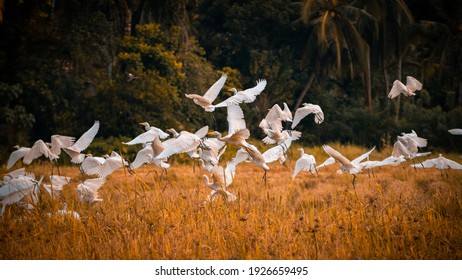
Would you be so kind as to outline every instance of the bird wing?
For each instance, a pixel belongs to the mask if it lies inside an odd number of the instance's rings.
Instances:
[[[153,141],[155,137],[158,137],[158,133],[155,130],[151,129],[139,135],[130,141],[128,142],[121,142],[126,145],[144,144]]]
[[[282,110],[278,104],[275,104],[268,112],[266,116],[265,117],[266,122],[269,124],[276,121],[277,120],[279,120],[279,123],[281,123],[281,116],[285,115],[284,114]],[[281,131],[282,129],[282,124],[281,126]],[[262,128],[261,125],[260,127]]]
[[[391,89],[388,95],[388,98],[393,99],[397,97],[401,92],[407,92],[407,87],[401,81],[397,80],[395,80]]]
[[[192,151],[196,149],[200,143],[197,139],[195,135],[187,133],[181,133],[179,137],[171,141],[159,155],[157,155],[156,159],[162,159],[167,158],[174,154],[185,153]]]
[[[90,144],[93,140],[97,133],[99,129],[100,125],[99,121],[95,121],[94,125],[81,136],[71,147],[80,152],[86,149]]]
[[[246,125],[242,108],[238,105],[231,105],[227,106],[227,113],[228,129],[228,133],[229,135],[235,133],[235,132],[246,128]]]
[[[98,169],[105,161],[105,159],[101,157],[86,157],[82,163],[81,163],[80,167],[83,172],[88,175],[94,175],[97,173]]]
[[[25,176],[26,174],[25,169],[24,167],[12,171],[8,173],[4,174],[3,180],[4,181],[0,182],[0,186],[5,183],[12,179],[17,177],[20,176]]]
[[[36,180],[30,177],[22,175],[12,179],[0,188],[0,199],[3,205],[8,205],[17,202],[25,196],[32,192],[34,188],[38,184]]]
[[[280,157],[284,155],[285,150],[283,146],[282,145],[278,145],[276,146],[271,148],[265,151],[262,155],[266,163],[270,163],[275,161],[279,159]]]
[[[125,162],[122,157],[115,152],[113,150],[111,157],[107,158],[103,164],[99,167],[97,172],[96,175],[103,178],[106,177],[112,173],[119,168],[121,168],[125,163]]]
[[[51,175],[50,178],[51,183],[53,187],[62,188],[62,187],[70,182],[71,178],[66,176],[55,175]]]
[[[43,155],[50,155],[51,152],[48,147],[43,140],[37,140],[27,153],[25,154],[23,158],[23,162],[26,164],[31,164],[32,161]]]
[[[229,140],[233,142],[236,141],[247,140],[250,136],[250,131],[246,128],[247,129],[242,129],[237,131],[230,136]]]
[[[211,103],[216,99],[220,91],[223,87],[227,78],[227,74],[223,74],[207,91],[203,96],[206,99]]]
[[[208,125],[207,125],[203,127],[197,131],[196,131],[195,135],[199,138],[201,139],[205,137],[207,134],[209,129]]]
[[[416,147],[426,147],[427,145],[427,139],[420,137],[417,134],[414,130],[411,130],[411,133],[403,134],[403,137],[408,138],[410,138],[416,142],[414,143],[418,146]]]
[[[416,168],[430,168],[435,167],[437,163],[436,160],[437,159],[429,159],[417,164],[412,164],[411,167]]]
[[[316,165],[316,163],[314,159],[314,157],[309,157],[301,156],[296,162],[294,169],[294,172],[292,176],[292,179],[294,179],[300,171],[304,171],[313,170]]]
[[[408,149],[406,147],[400,140],[396,141],[393,147],[392,154],[392,156],[396,158],[401,157],[399,156],[409,157],[410,153]]]
[[[459,163],[449,159],[445,158],[443,158],[444,161],[446,165],[448,165],[450,168],[458,170],[462,170],[462,164]]]
[[[243,97],[243,102],[248,103],[255,101],[256,97],[257,96],[264,90],[267,84],[267,81],[264,79],[260,80],[258,80],[256,86],[245,90],[238,93],[239,94]]]
[[[319,124],[323,122],[324,118],[324,115],[322,109],[317,105],[308,103],[304,103],[304,107],[300,108],[297,109],[294,115],[292,124],[291,128],[294,129],[303,118],[312,113],[316,114],[315,115],[315,123]]]
[[[376,150],[375,149],[375,145],[372,149],[356,158],[350,162],[354,165],[357,165],[358,164],[368,157],[372,151]]]
[[[100,190],[99,189],[106,181],[107,180],[103,177],[99,177],[101,178],[93,178],[85,180],[82,184],[87,187],[94,191]]]
[[[316,169],[318,169],[322,167],[328,166],[329,165],[333,165],[331,164],[335,163],[335,159],[332,157],[330,157],[326,159],[323,163],[316,167]]]
[[[344,156],[342,154],[331,147],[327,145],[323,145],[322,147],[327,154],[332,157],[338,162],[342,165],[347,166],[351,168],[355,168],[354,167],[350,161]]]
[[[406,79],[406,86],[409,92],[414,92],[417,90],[422,90],[423,85],[422,84],[422,83],[415,78],[411,76],[407,76]]]
[[[25,156],[30,150],[31,149],[26,147],[22,147],[12,152],[9,157],[7,165],[7,169],[10,169],[17,161]]]
[[[451,134],[456,135],[462,135],[462,129],[458,128],[453,128],[455,129],[450,129],[447,131]]]
[[[143,165],[143,164],[148,163],[153,159],[154,152],[152,146],[150,145],[145,145],[147,146],[138,151],[134,160],[130,165],[132,169],[134,169],[138,168]]]
[[[166,145],[164,144],[165,143],[160,141],[159,137],[155,137],[151,145],[152,147],[153,152],[153,156],[154,158],[158,155],[164,150]]]
[[[50,149],[52,153],[58,156],[60,155],[61,151],[62,148],[66,148],[71,147],[74,143],[75,139],[74,137],[58,135],[52,135],[51,138],[51,147]]]

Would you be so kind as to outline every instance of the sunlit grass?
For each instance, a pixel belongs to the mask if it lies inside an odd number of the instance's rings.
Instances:
[[[163,181],[159,179],[160,169],[153,166],[143,166],[133,175],[122,169],[110,176],[99,192],[104,201],[91,205],[79,202],[76,193],[76,186],[85,179],[79,172],[77,167],[60,167],[60,174],[73,177],[72,182],[65,186],[61,200],[51,200],[47,193],[42,192],[41,199],[35,210],[28,212],[15,206],[9,207],[0,223],[0,259],[458,259],[462,258],[462,171],[450,171],[445,173],[432,169],[413,169],[407,163],[394,167],[383,167],[358,175],[353,189],[351,175],[336,173],[337,164],[326,167],[313,174],[301,172],[291,185],[291,177],[298,154],[294,147],[285,167],[276,162],[271,164],[266,185],[262,180],[263,170],[252,163],[243,163],[237,167],[237,175],[229,190],[239,197],[234,203],[227,203],[221,198],[204,206],[204,201],[210,190],[203,184],[201,175],[206,173],[197,167],[193,171],[192,164],[172,165]],[[48,218],[47,213],[61,208],[61,201],[66,201],[67,209],[78,211],[81,221],[54,215]],[[352,159],[368,149],[331,145]],[[50,173],[50,164],[33,165],[27,169],[38,176]],[[320,147],[308,148],[304,152],[314,154],[319,163],[328,158]],[[381,153],[373,152],[374,159],[387,157],[389,150]]]

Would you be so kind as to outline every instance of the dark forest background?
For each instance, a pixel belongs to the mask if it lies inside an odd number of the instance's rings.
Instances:
[[[213,129],[223,131],[227,129],[226,110],[217,109],[212,115],[184,97],[185,93],[203,94],[224,72],[229,76],[224,89],[233,87],[242,89],[254,86],[257,79],[267,79],[269,85],[253,104],[242,104],[253,138],[262,139],[258,124],[272,104],[286,102],[293,111],[302,103],[313,103],[321,106],[325,114],[325,122],[318,126],[308,119],[297,126],[302,133],[301,144],[316,145],[334,141],[381,148],[394,142],[398,133],[414,131],[429,140],[429,147],[460,152],[460,139],[448,133],[448,129],[462,127],[462,1],[426,0],[355,0],[308,0],[302,1],[280,0],[174,0],[170,1],[156,0],[0,0],[0,132],[0,155],[4,163],[13,145],[30,146],[38,139],[49,141],[50,135],[57,134],[79,137],[97,120],[102,121],[96,145],[111,147],[142,132],[144,128],[137,124],[146,121],[158,128],[194,131],[207,124]],[[424,89],[412,98],[387,99],[387,94],[396,78],[405,81],[408,74],[424,83]],[[138,79],[128,82],[128,73],[133,73]],[[229,92],[223,90],[217,101],[223,100]]]

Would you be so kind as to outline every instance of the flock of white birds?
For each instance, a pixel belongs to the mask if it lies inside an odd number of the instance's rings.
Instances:
[[[200,162],[202,168],[212,176],[203,175],[204,183],[211,191],[204,203],[213,201],[218,195],[222,195],[230,203],[238,198],[228,190],[235,177],[237,165],[245,161],[254,163],[265,171],[262,179],[266,181],[266,175],[270,168],[267,164],[278,161],[283,165],[287,158],[287,152],[292,142],[299,139],[302,133],[294,129],[306,116],[313,114],[315,124],[321,124],[324,120],[324,114],[320,106],[306,102],[292,114],[287,104],[283,102],[283,108],[276,104],[268,110],[266,117],[258,124],[266,136],[262,142],[273,146],[262,153],[253,145],[247,142],[251,134],[246,124],[240,104],[254,102],[266,87],[266,80],[258,80],[256,86],[239,92],[234,88],[230,89],[234,95],[215,105],[212,105],[226,82],[227,77],[224,73],[207,91],[204,95],[186,94],[188,98],[208,112],[214,112],[216,108],[226,107],[227,113],[228,129],[226,137],[217,131],[209,131],[209,127],[205,126],[193,133],[186,131],[177,132],[174,128],[166,129],[173,137],[159,128],[152,126],[146,122],[140,124],[144,126],[146,131],[125,144],[143,146],[132,161],[123,158],[113,150],[110,155],[98,156],[83,153],[91,143],[99,130],[100,125],[98,121],[76,141],[74,137],[58,135],[51,136],[51,143],[39,139],[30,148],[15,146],[15,150],[10,154],[6,168],[9,169],[22,159],[23,165],[29,165],[35,160],[41,157],[49,158],[51,165],[51,174],[45,183],[43,175],[39,180],[23,167],[4,175],[0,185],[1,216],[7,205],[15,204],[33,209],[38,200],[40,185],[53,197],[59,197],[64,186],[70,182],[71,178],[66,176],[54,175],[54,168],[63,151],[69,156],[72,163],[79,165],[81,172],[93,177],[78,184],[77,191],[80,202],[93,203],[103,200],[98,195],[99,188],[105,183],[108,176],[118,169],[125,167],[131,172],[145,164],[152,164],[162,168],[161,179],[165,170],[171,167],[167,160],[175,154],[186,153],[192,158]],[[419,148],[427,147],[427,140],[419,136],[415,131],[398,135],[391,155],[380,161],[370,161],[369,157],[375,147],[351,161],[338,151],[327,145],[323,145],[323,149],[329,158],[318,166],[313,155],[306,154],[302,148],[293,171],[292,182],[301,171],[306,171],[312,174],[322,167],[338,162],[340,166],[338,173],[345,173],[353,175],[353,187],[357,173],[363,170],[388,165],[398,165],[405,161],[430,154],[419,152]],[[413,96],[416,90],[422,90],[422,84],[413,77],[408,76],[406,85],[396,79],[388,96],[391,100],[401,94]],[[441,154],[436,158],[410,165],[415,168],[462,169],[462,165],[454,161],[444,158]],[[236,156],[224,165],[220,165],[220,158],[228,145],[237,147]],[[57,213],[64,215],[71,215],[78,219],[78,212],[67,211],[65,207]],[[450,129],[449,133],[462,136],[462,129]]]

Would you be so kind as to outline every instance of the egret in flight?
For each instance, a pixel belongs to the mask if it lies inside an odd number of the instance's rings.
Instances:
[[[207,112],[212,112],[215,110],[215,106],[213,105],[212,104],[217,97],[220,91],[224,85],[227,78],[227,74],[223,74],[207,91],[203,96],[196,94],[185,94],[186,97],[193,100],[194,103],[202,107]]]
[[[399,80],[395,80],[391,89],[388,95],[388,98],[393,99],[397,97],[401,93],[406,96],[414,96],[416,90],[422,90],[422,83],[415,78],[411,76],[407,76],[406,79],[406,85],[400,81]]]

